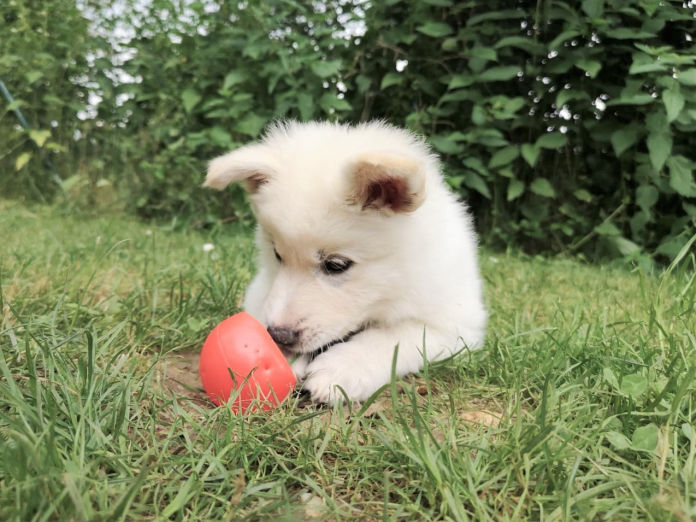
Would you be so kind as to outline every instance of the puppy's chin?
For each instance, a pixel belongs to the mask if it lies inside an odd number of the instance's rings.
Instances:
[[[321,344],[321,341],[316,343],[312,342],[307,344],[303,343],[299,343],[299,344],[291,347],[287,347],[282,345],[278,345],[281,351],[287,358],[291,358],[314,353],[320,351],[323,347],[327,345],[328,343]]]
[[[331,336],[317,336],[307,342],[302,342],[297,346],[290,349],[283,350],[283,353],[293,356],[304,355],[311,355],[316,356],[326,351],[336,345],[347,342],[356,335],[362,332],[368,327],[367,322],[347,331],[343,335]]]
[[[294,346],[288,347],[277,343],[277,345],[285,357],[289,359],[295,358],[304,355],[315,355],[323,352],[335,345],[345,341],[348,339],[344,337],[336,338],[332,338],[326,337],[326,340],[320,337],[316,337],[306,342],[301,342]]]

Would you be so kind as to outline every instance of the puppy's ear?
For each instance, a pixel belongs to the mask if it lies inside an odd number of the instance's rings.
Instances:
[[[398,213],[407,213],[416,210],[423,202],[425,198],[425,177],[422,164],[416,160],[409,157],[385,153],[373,153],[359,156],[348,168],[349,184],[349,203],[360,206],[363,210],[368,209],[375,209],[389,214]]]
[[[221,190],[231,183],[236,182],[242,182],[247,190],[254,195],[264,184],[268,182],[274,172],[272,168],[264,162],[264,147],[260,144],[251,144],[214,159],[209,163],[204,186]]]

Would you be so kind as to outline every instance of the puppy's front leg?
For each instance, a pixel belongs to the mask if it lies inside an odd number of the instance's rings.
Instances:
[[[341,386],[351,400],[360,401],[366,399],[380,387],[390,381],[392,364],[395,346],[399,346],[395,372],[399,376],[418,371],[423,366],[423,342],[425,338],[425,352],[428,360],[444,357],[456,351],[457,338],[447,339],[436,331],[414,323],[404,323],[392,328],[370,328],[356,335],[347,342],[333,346],[313,360],[306,369],[306,379],[304,386],[310,393],[313,400],[321,402],[332,402],[343,399],[343,395],[336,387]]]

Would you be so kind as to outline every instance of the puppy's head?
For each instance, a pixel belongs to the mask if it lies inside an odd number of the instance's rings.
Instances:
[[[371,124],[355,127],[326,124],[289,124],[274,127],[262,142],[245,146],[210,162],[205,185],[219,190],[233,182],[242,182],[247,189],[258,222],[259,274],[264,300],[261,321],[265,323],[275,340],[285,348],[298,353],[308,353],[345,340],[370,325],[387,320],[397,303],[408,299],[408,259],[404,259],[403,245],[412,241],[413,221],[425,198],[428,173],[437,170],[436,161],[422,142],[409,133],[381,124]]]

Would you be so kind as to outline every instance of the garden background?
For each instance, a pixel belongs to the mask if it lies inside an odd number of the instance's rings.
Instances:
[[[455,2],[451,0],[295,2],[291,1],[243,2],[151,0],[120,0],[116,2],[7,0],[0,9],[0,75],[15,100],[0,105],[0,194],[29,200],[50,201],[61,194],[56,175],[75,204],[101,207],[118,204],[144,217],[206,221],[235,218],[247,223],[251,219],[240,189],[233,188],[221,197],[199,189],[208,159],[259,136],[268,122],[279,118],[360,121],[380,118],[423,134],[443,158],[449,183],[470,203],[485,244],[497,248],[512,246],[532,252],[619,256],[670,262],[696,230],[696,185],[693,176],[696,154],[696,59],[694,3],[633,0]],[[22,110],[29,128],[23,128],[12,109]]]

